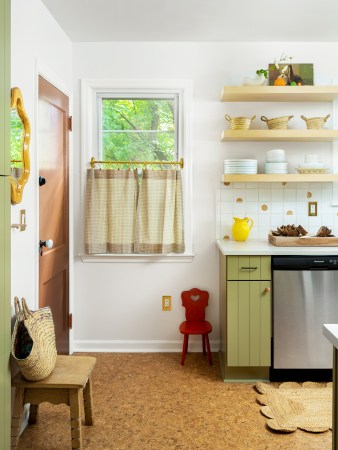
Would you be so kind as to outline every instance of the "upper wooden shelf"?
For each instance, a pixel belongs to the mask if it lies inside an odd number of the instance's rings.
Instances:
[[[233,130],[229,129],[222,131],[221,138],[221,142],[234,141],[259,141],[304,142],[333,142],[334,140],[338,140],[338,130],[327,129],[313,130],[287,130],[271,130],[267,129],[247,130]]]
[[[224,183],[245,182],[280,182],[284,183],[289,182],[338,182],[338,174],[272,174],[222,174],[222,180]]]
[[[228,102],[329,102],[338,99],[338,86],[286,86],[282,87],[272,86],[225,86],[222,91],[221,101]]]

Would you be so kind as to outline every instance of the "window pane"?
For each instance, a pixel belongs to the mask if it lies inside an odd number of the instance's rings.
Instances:
[[[126,99],[102,98],[102,121],[101,126],[102,134],[101,138],[102,146],[102,158],[105,160],[144,160],[151,161],[155,160],[168,161],[176,160],[175,104],[175,99]]]

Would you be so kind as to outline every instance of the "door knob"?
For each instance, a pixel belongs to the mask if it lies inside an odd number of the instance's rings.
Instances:
[[[264,290],[265,293],[269,293],[271,290],[271,288],[270,287],[266,287]]]
[[[39,185],[40,187],[46,184],[46,179],[44,177],[40,176],[39,177]]]
[[[40,254],[42,257],[42,249],[43,247],[52,248],[53,246],[53,240],[51,239],[49,239],[45,241],[41,240],[40,240],[39,244],[40,250]]]

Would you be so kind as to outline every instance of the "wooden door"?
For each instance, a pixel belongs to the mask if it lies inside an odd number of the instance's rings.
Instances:
[[[69,101],[68,97],[40,76],[39,81],[38,134],[39,162],[39,182],[42,176],[47,182],[39,187],[39,235],[40,241],[53,240],[53,248],[41,247],[39,267],[39,307],[51,306],[55,327],[57,350],[59,354],[69,354],[69,224],[68,205],[69,201],[68,184],[68,165]]]

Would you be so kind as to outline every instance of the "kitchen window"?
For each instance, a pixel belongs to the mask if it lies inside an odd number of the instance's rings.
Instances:
[[[178,129],[177,125],[178,113],[178,95],[143,95],[117,95],[101,93],[97,95],[98,144],[100,159],[106,161],[175,161],[178,157]],[[154,168],[159,169],[160,165]]]
[[[185,245],[161,246],[157,253],[157,246],[140,244],[133,246],[111,244],[101,251],[101,247],[92,247],[89,253],[87,226],[83,237],[84,251],[81,258],[85,261],[111,261],[124,259],[139,261],[157,258],[158,261],[191,260],[192,254],[191,209],[191,159],[190,154],[192,85],[190,81],[127,81],[91,81],[82,81],[82,133],[84,145],[84,175],[88,170],[88,163],[93,156],[96,161],[109,161],[109,164],[95,164],[96,169],[104,169],[115,168],[115,174],[120,175],[117,170],[124,169],[137,170],[139,181],[142,173],[147,171],[156,178],[161,170],[176,168],[180,173],[183,195],[183,216]],[[87,176],[83,176],[83,217],[89,210],[85,195]],[[172,165],[149,164],[157,161],[172,163]],[[184,167],[181,171],[178,163],[183,158]],[[133,161],[149,163],[133,165]],[[123,226],[123,240],[125,235]]]

